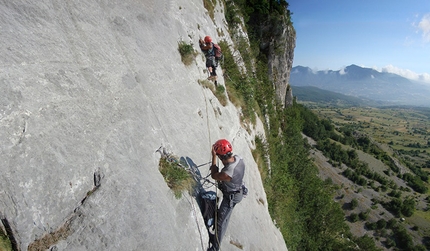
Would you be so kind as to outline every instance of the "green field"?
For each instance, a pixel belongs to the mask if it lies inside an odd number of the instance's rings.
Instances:
[[[349,125],[366,134],[377,142],[385,145],[384,150],[390,152],[394,151],[400,156],[407,160],[410,159],[417,165],[421,165],[430,160],[430,120],[427,114],[427,110],[408,108],[384,108],[362,107],[336,108],[325,107],[307,104],[307,106],[321,117],[329,119],[337,126]]]

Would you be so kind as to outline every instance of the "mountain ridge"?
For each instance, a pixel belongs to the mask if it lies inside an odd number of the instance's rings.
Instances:
[[[343,94],[336,92],[326,90],[313,86],[294,86],[294,95],[297,99],[298,102],[312,102],[329,105],[338,106],[344,106],[348,107],[355,106],[372,106],[377,107],[382,106],[391,105],[391,103],[372,100]]]
[[[387,102],[404,105],[430,106],[430,102],[427,98],[430,93],[430,85],[426,85],[421,82],[409,79],[393,73],[380,72],[370,68],[365,68],[353,64],[337,71],[330,70],[318,71],[312,71],[309,67],[301,66],[296,66],[292,68],[290,79],[290,86],[313,86],[318,88],[352,96],[370,99],[377,101]]]

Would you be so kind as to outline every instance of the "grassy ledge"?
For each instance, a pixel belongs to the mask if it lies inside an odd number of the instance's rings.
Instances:
[[[194,50],[193,45],[192,43],[188,44],[183,41],[179,41],[181,42],[178,42],[178,50],[181,56],[181,59],[183,63],[187,66],[191,65],[191,64],[195,59],[195,58],[198,53]]]
[[[176,198],[180,199],[182,195],[182,191],[186,190],[191,191],[194,184],[194,181],[191,175],[183,168],[182,168],[176,163],[168,161],[166,158],[162,157],[159,163],[159,170],[167,184],[169,188],[171,188]]]

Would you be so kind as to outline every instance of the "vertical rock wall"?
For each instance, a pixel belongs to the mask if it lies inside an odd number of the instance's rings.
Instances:
[[[276,35],[272,37],[271,36],[269,41],[267,41],[268,47],[268,59],[269,75],[274,84],[276,90],[277,96],[280,102],[283,106],[287,106],[288,101],[286,100],[287,88],[289,82],[290,74],[292,67],[294,55],[295,42],[296,36],[294,28],[291,24],[287,24],[285,16],[281,23],[283,24],[276,27],[270,26],[272,30],[271,33]]]
[[[245,250],[287,250],[281,234],[270,218],[267,202],[257,165],[252,156],[255,132],[249,132],[242,127],[239,112],[230,102],[223,107],[210,90],[201,86],[198,82],[207,78],[203,56],[199,54],[191,65],[185,66],[181,61],[178,46],[180,40],[193,45],[198,52],[198,38],[210,35],[216,40],[225,39],[232,42],[225,26],[224,9],[218,4],[212,19],[200,0],[87,0],[83,1],[12,0],[0,2],[0,143],[0,219],[13,233],[17,250],[160,250],[206,250],[208,239],[196,201],[185,192],[181,199],[176,199],[158,170],[159,154],[155,151],[162,145],[179,156],[188,156],[199,168],[203,175],[208,174],[211,144],[219,138],[227,138],[232,142],[235,152],[245,158],[246,169],[245,181],[250,191],[248,197],[235,207],[222,247],[223,251],[238,250],[239,245]],[[225,84],[220,75],[219,84]]]

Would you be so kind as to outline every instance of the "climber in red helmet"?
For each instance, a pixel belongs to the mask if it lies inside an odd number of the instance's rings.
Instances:
[[[225,139],[221,139],[216,141],[212,148],[211,155],[212,153],[212,164],[210,168],[211,173],[211,177],[219,182],[218,185],[223,194],[223,198],[220,206],[217,212],[215,230],[215,234],[210,234],[210,243],[213,245],[207,250],[219,250],[221,242],[226,230],[234,206],[242,200],[244,194],[246,194],[247,190],[243,184],[243,181],[245,166],[243,159],[237,155],[233,155],[231,143]],[[217,156],[221,160],[223,167],[220,172],[216,164],[217,160]]]
[[[200,39],[199,44],[201,49],[204,53],[206,58],[206,66],[210,74],[209,80],[213,80],[216,86],[217,84],[217,76],[216,71],[217,63],[215,57],[214,46],[212,42],[212,38],[209,36],[205,36],[204,40]]]

